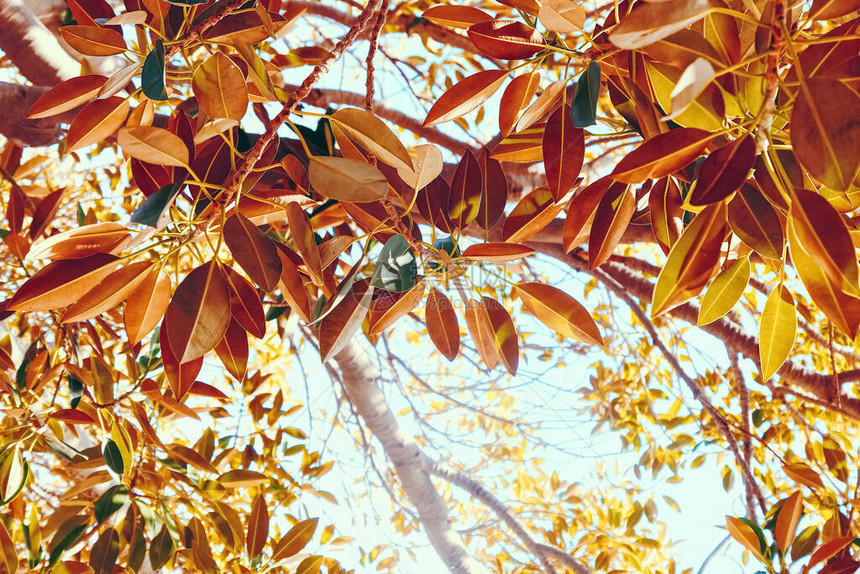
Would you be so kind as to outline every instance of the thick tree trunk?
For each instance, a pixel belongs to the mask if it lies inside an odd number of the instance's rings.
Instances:
[[[63,80],[76,76],[80,71],[80,65],[61,48],[56,38],[38,18],[23,0],[0,0],[0,48],[26,78],[35,85],[52,86]]]
[[[487,572],[468,553],[458,533],[453,529],[446,505],[431,481],[422,463],[424,458],[423,453],[414,439],[403,431],[390,409],[378,383],[378,375],[374,365],[368,360],[363,350],[356,343],[351,343],[334,358],[341,371],[343,383],[349,399],[383,448],[395,468],[402,487],[408,498],[418,511],[420,521],[433,547],[453,574],[473,574]]]

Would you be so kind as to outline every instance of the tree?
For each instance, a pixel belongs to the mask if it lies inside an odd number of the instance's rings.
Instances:
[[[412,346],[432,342],[442,360],[471,363],[501,391],[525,359],[540,357],[559,370],[575,351],[596,359],[578,393],[596,428],[606,425],[640,458],[633,471],[673,476],[725,454],[724,485],[741,476],[747,515],[727,518],[727,532],[764,571],[853,572],[858,453],[852,440],[860,413],[857,337],[860,303],[856,242],[860,157],[857,1],[717,0],[586,2],[511,0],[473,5],[196,0],[75,0],[68,3],[0,0],[0,42],[9,83],[0,83],[4,222],[5,337],[0,343],[4,417],[0,460],[2,569],[111,572],[120,569],[343,571],[330,550],[345,539],[289,503],[310,495],[332,498],[314,484],[335,466],[299,442],[306,436],[286,418],[296,410],[281,364],[311,347],[359,422],[363,450],[380,444],[397,478],[374,468],[401,508],[393,518],[405,533],[419,526],[451,572],[675,570],[652,500],[633,483],[616,489],[584,488],[525,460],[536,436],[511,403],[489,406],[430,385],[389,333],[405,328]],[[401,426],[380,383],[403,384],[405,400],[427,392],[489,442],[505,445],[486,459],[517,467],[510,477],[490,479],[438,458]],[[473,512],[444,486],[464,492],[496,518],[464,536],[451,517]],[[366,81],[361,91],[320,87],[334,66],[353,71],[356,60]],[[401,84],[425,110],[420,116],[378,94],[381,79]],[[529,346],[531,316],[556,336],[557,349]],[[581,294],[560,289],[558,265],[587,280]],[[702,366],[696,347],[720,344],[727,358]],[[203,367],[218,360],[229,375],[222,383]],[[494,493],[494,485],[511,490],[513,503]],[[283,457],[301,456],[287,471]]]

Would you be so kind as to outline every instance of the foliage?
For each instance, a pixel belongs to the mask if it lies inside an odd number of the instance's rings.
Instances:
[[[634,471],[671,472],[673,479],[705,460],[695,449],[716,441],[733,461],[722,472],[727,490],[737,472],[743,479],[748,516],[728,518],[727,530],[767,572],[781,572],[809,556],[803,571],[852,572],[860,566],[854,555],[858,403],[855,342],[860,321],[860,269],[856,252],[860,154],[857,1],[715,0],[590,2],[518,0],[471,5],[369,2],[355,18],[348,7],[306,2],[126,0],[119,15],[104,0],[69,1],[70,18],[58,34],[84,61],[84,73],[47,90],[28,111],[31,121],[74,113],[58,149],[66,161],[91,172],[83,186],[67,178],[57,161],[9,141],[3,152],[5,336],[0,345],[3,414],[0,497],[8,510],[0,536],[4,567],[104,572],[149,566],[212,571],[342,571],[326,548],[346,541],[290,503],[308,494],[332,498],[312,484],[333,467],[301,444],[306,435],[286,422],[293,411],[289,382],[269,364],[293,353],[271,343],[297,332],[331,370],[360,338],[379,347],[399,325],[429,341],[448,362],[477,356],[483,369],[516,376],[528,351],[527,314],[588,356],[627,345],[626,353],[597,361],[578,394],[597,428],[608,424],[641,458]],[[675,571],[651,500],[633,485],[607,495],[523,468],[513,483],[519,500],[550,512],[551,522],[523,519],[534,537],[598,570]],[[421,122],[386,107],[375,93],[374,56],[414,72],[410,88],[435,97]],[[321,78],[347,51],[368,45],[366,94],[315,88]],[[693,377],[678,357],[691,356],[685,334],[696,325],[723,343],[728,357]],[[552,284],[537,263],[551,258],[590,278],[583,296],[597,288],[609,297],[603,309]],[[319,16],[350,27],[337,42],[288,48],[288,35]],[[501,571],[537,568],[507,554],[496,532],[487,535],[486,563]],[[397,59],[383,50],[384,40],[406,33],[421,36],[422,53]],[[497,107],[498,127],[487,145],[476,149],[451,134],[476,130]],[[223,387],[199,379],[213,352],[231,378]],[[225,425],[232,398],[250,413],[250,434]],[[94,58],[122,58],[122,66],[101,74]],[[291,67],[308,73],[298,87],[284,81]],[[421,378],[402,360],[392,377]],[[487,426],[482,433],[514,437],[513,429]],[[622,341],[622,325],[636,326],[635,341]],[[314,539],[321,555],[298,554]],[[546,570],[552,554],[532,556]],[[112,165],[100,171],[93,164],[106,156]],[[339,374],[348,393],[350,372]]]

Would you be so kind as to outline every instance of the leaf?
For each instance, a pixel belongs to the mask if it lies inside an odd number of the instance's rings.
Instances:
[[[59,27],[59,30],[64,40],[75,50],[84,56],[110,56],[123,53],[128,49],[121,34],[114,30],[95,26],[72,25]]]
[[[119,131],[117,137],[117,142],[126,154],[141,161],[158,165],[184,167],[189,163],[189,154],[188,149],[182,139],[165,129],[152,126],[125,127]]]
[[[216,52],[195,69],[192,81],[192,89],[202,110],[211,118],[223,118],[239,121],[244,117],[249,101],[244,75],[238,66],[228,57],[220,52]]]
[[[503,140],[493,149],[491,157],[499,161],[505,161],[521,163],[530,163],[542,160],[542,141],[545,124],[516,133],[510,135]]]
[[[93,570],[93,574],[111,574],[116,564],[120,549],[120,543],[119,536],[114,528],[106,528],[91,549],[89,563]]]
[[[99,253],[80,259],[54,261],[38,271],[25,282],[6,303],[6,309],[21,312],[46,311],[70,305],[99,284],[119,267],[120,261],[113,255]]]
[[[657,179],[670,175],[694,161],[705,149],[713,136],[710,132],[693,128],[679,128],[658,135],[646,141],[623,158],[616,166],[612,173],[614,180],[635,184],[643,182],[647,179]]]
[[[287,212],[290,231],[294,242],[308,270],[312,276],[319,278],[322,273],[322,265],[318,246],[315,239],[313,228],[306,214],[297,203],[292,203],[287,207]]]
[[[0,521],[0,555],[2,555],[2,564],[6,569],[7,574],[17,573],[19,561],[16,546],[4,524]]]
[[[744,257],[735,261],[729,268],[721,272],[714,280],[703,297],[698,316],[697,325],[702,326],[710,323],[726,315],[737,304],[748,284],[751,273],[751,266],[748,258]]]
[[[170,560],[173,554],[174,543],[165,524],[151,542],[149,553],[150,563],[154,571],[162,569]]]
[[[463,229],[476,219],[479,210],[483,188],[482,183],[482,176],[479,163],[473,152],[468,148],[463,155],[454,174],[451,184],[448,205],[448,216],[455,229]]]
[[[84,411],[73,408],[71,409],[61,409],[49,415],[51,419],[61,421],[71,425],[80,424],[95,424],[97,421]]]
[[[813,552],[807,565],[804,569],[807,572],[815,566],[833,557],[853,542],[856,538],[850,535],[836,538],[825,543]]]
[[[620,49],[633,50],[652,44],[677,32],[705,17],[712,8],[707,0],[675,0],[670,2],[643,2],[637,3],[633,10],[625,15],[620,24],[615,27],[609,35],[609,40]]]
[[[277,562],[293,556],[299,552],[309,543],[312,538],[318,523],[318,519],[309,519],[296,523],[275,545],[273,551],[272,561]]]
[[[792,561],[796,561],[805,556],[812,553],[816,546],[819,535],[819,531],[817,525],[813,525],[806,528],[795,538],[791,548],[791,557]]]
[[[303,277],[295,266],[285,254],[281,253],[281,258],[283,269],[279,285],[281,292],[292,308],[305,322],[311,322],[311,312],[309,299],[307,290],[304,285]],[[262,335],[256,335],[254,331],[248,330],[260,339],[265,333],[265,317],[263,317],[262,308],[260,304],[260,317],[263,321],[261,329]]]
[[[762,379],[766,381],[775,374],[789,356],[795,340],[797,325],[796,311],[793,298],[787,289],[781,283],[770,294],[765,304],[760,321],[760,354]]]
[[[447,181],[442,177],[438,177],[425,187],[419,190],[417,194],[416,201],[417,207],[419,212],[424,219],[438,229],[445,233],[451,233],[454,227],[450,220],[448,213],[448,208],[450,197],[450,187]]]
[[[854,183],[860,169],[860,126],[854,121],[860,114],[860,96],[840,81],[832,78],[814,77],[802,81],[791,115],[791,143],[797,158],[812,176],[829,187],[838,191],[846,191]]]
[[[467,328],[483,361],[489,370],[493,370],[500,360],[495,344],[495,339],[492,326],[485,306],[480,302],[471,299],[467,304],[464,312]]]
[[[536,92],[540,82],[540,76],[535,73],[525,73],[513,79],[504,91],[499,104],[499,124],[501,136],[507,136],[512,132],[522,110],[531,100]]]
[[[505,221],[503,227],[503,237],[506,242],[519,243],[527,240],[549,224],[564,208],[563,204],[555,203],[554,199],[547,188],[541,186],[525,196],[513,209]]]
[[[319,328],[319,346],[323,363],[332,358],[347,346],[359,330],[364,319],[368,312],[374,288],[367,279],[354,282],[341,301],[337,302],[321,320]]]
[[[243,381],[245,377],[249,355],[248,334],[240,325],[237,320],[233,319],[230,322],[222,340],[215,347],[215,351],[222,363],[229,373],[239,381]]]
[[[214,348],[224,335],[230,321],[230,295],[224,276],[217,262],[211,261],[198,267],[189,273],[178,286],[166,310],[167,332],[171,345],[171,349],[180,364],[192,361],[201,357]]]
[[[311,156],[308,175],[312,187],[327,198],[354,203],[366,203],[375,201],[385,196],[388,191],[388,183],[385,177],[376,167],[358,160],[337,157],[317,156]]]
[[[492,16],[477,8],[465,5],[454,6],[450,5],[439,5],[429,8],[423,12],[422,17],[427,19],[439,25],[444,26],[461,29],[465,29],[474,24],[493,20]]]
[[[571,119],[571,113],[569,107],[563,106],[555,111],[549,119],[544,132],[542,145],[543,153],[543,161],[547,178],[547,183],[554,200],[558,202],[575,186],[583,164],[585,154],[584,131],[580,128],[575,127]]]
[[[74,109],[94,98],[107,80],[107,77],[100,75],[85,75],[66,80],[44,93],[30,108],[27,115],[28,119],[37,119],[49,117]]]
[[[603,341],[597,326],[589,313],[581,304],[561,290],[549,285],[534,283],[520,283],[514,286],[514,291],[523,302],[528,310],[543,323],[558,333],[563,336],[581,341],[588,344],[603,345]]]
[[[463,258],[480,261],[495,262],[505,262],[517,260],[531,256],[535,251],[534,249],[525,245],[503,242],[501,243],[489,242],[469,246],[462,254]]]
[[[773,259],[782,259],[785,241],[782,225],[780,218],[775,209],[760,191],[748,184],[744,184],[728,205],[728,220],[732,230],[745,244],[763,256]]]
[[[262,495],[257,495],[252,505],[252,509],[248,519],[246,543],[246,548],[249,559],[253,559],[261,553],[266,544],[269,532],[269,517],[265,500]]]
[[[329,117],[329,120],[336,123],[345,131],[348,136],[380,160],[400,170],[413,170],[412,157],[397,137],[385,123],[370,112],[357,108],[341,108]]]
[[[321,566],[323,565],[324,559],[322,556],[309,556],[300,562],[296,569],[296,574],[319,574]]]
[[[121,224],[114,222],[103,222],[77,227],[54,235],[44,240],[35,243],[29,253],[28,258],[32,260],[45,258],[54,260],[71,259],[78,259],[98,253],[110,253],[126,241],[130,235],[130,230]]]
[[[498,355],[506,369],[512,376],[516,375],[518,364],[518,337],[516,329],[507,310],[497,301],[493,298],[484,296],[482,300],[482,304],[488,315],[493,337],[493,342]],[[457,334],[459,345],[459,328]]]
[[[404,293],[387,292],[377,293],[377,297],[373,300],[368,318],[368,334],[380,333],[392,325],[401,317],[412,311],[423,299],[426,286],[426,281],[422,278],[408,291]]]
[[[680,190],[674,178],[666,177],[655,182],[650,189],[648,205],[652,232],[658,244],[664,253],[668,254],[671,247],[680,238],[682,222],[685,212],[682,207],[683,201]]]
[[[715,70],[709,61],[700,56],[686,67],[677,82],[670,95],[672,104],[672,112],[663,119],[668,120],[675,119],[690,107],[716,76]]]
[[[271,292],[277,287],[282,271],[282,266],[277,246],[273,240],[264,233],[242,214],[237,212],[230,216],[224,224],[224,239],[234,258],[251,279],[266,292]]]
[[[796,491],[786,499],[781,504],[774,531],[774,539],[779,550],[786,553],[794,540],[797,526],[802,515],[803,507],[803,500],[800,491]]]
[[[143,65],[141,79],[141,88],[145,96],[151,100],[160,101],[164,101],[168,99],[164,80],[165,68],[165,56],[164,45],[160,38],[155,40],[153,47],[147,55]]]
[[[448,361],[453,361],[459,351],[460,336],[457,318],[450,300],[441,292],[434,287],[428,296],[425,308],[425,318],[428,334],[436,347]]]
[[[561,98],[562,93],[568,84],[568,79],[562,79],[549,84],[523,114],[517,122],[515,130],[520,133],[535,124],[545,116],[558,102]]]
[[[415,284],[417,276],[417,264],[415,255],[407,239],[400,235],[395,235],[388,240],[383,247],[377,260],[373,276],[371,280],[371,285],[388,291],[403,292],[410,290]]]
[[[424,121],[424,126],[431,126],[458,118],[477,108],[498,90],[508,73],[508,70],[485,70],[464,78],[455,84],[437,99],[429,111]]]
[[[171,183],[159,189],[144,200],[131,216],[131,221],[152,227],[157,227],[162,216],[167,208],[175,197],[179,189],[177,185]]]
[[[563,0],[549,0],[541,4],[538,17],[541,22],[547,29],[562,35],[570,34],[583,29],[586,21],[586,9],[582,6]]]
[[[35,239],[41,235],[49,226],[53,221],[63,199],[65,188],[62,188],[45,196],[37,205],[30,224],[29,235],[29,239]]]
[[[65,151],[68,152],[97,143],[102,142],[119,129],[126,120],[130,108],[127,100],[119,97],[112,97],[94,100],[81,109],[69,127],[65,144]]]
[[[475,222],[484,230],[488,230],[496,224],[503,214],[507,200],[508,186],[506,177],[500,162],[490,156],[489,151],[485,148],[478,157],[478,162],[481,174],[481,197]]]
[[[6,453],[0,464],[0,505],[8,504],[18,497],[25,485],[29,476],[29,464],[23,459],[20,446],[16,445],[6,451]]]
[[[740,189],[747,179],[755,163],[756,152],[754,139],[750,135],[746,135],[711,153],[702,164],[694,187],[690,196],[690,204],[698,206],[703,206],[721,201]]]
[[[585,188],[579,191],[571,200],[567,208],[567,214],[563,230],[563,242],[566,252],[570,252],[578,245],[588,239],[595,212],[602,198],[609,193],[621,193],[628,186],[620,183],[615,183],[608,177],[603,177],[593,182]]]
[[[860,295],[860,286],[857,279],[860,272],[853,242],[842,217],[821,195],[804,189],[795,189],[792,194],[792,201],[788,219],[788,226],[796,235],[798,242],[821,268],[834,288],[855,296]]]
[[[600,65],[595,62],[590,62],[577,81],[576,91],[570,112],[573,125],[578,128],[585,128],[596,124],[596,114],[600,91],[601,71]]]
[[[421,144],[407,149],[410,158],[412,167],[407,169],[406,167],[397,167],[397,172],[401,179],[410,187],[415,190],[418,190],[425,187],[438,177],[442,171],[444,163],[441,151],[435,146],[431,144]]]
[[[150,261],[139,261],[131,264],[111,274],[99,285],[88,292],[69,307],[61,318],[61,323],[84,321],[95,317],[115,307],[127,299],[148,277],[152,266]]]
[[[172,289],[169,275],[154,267],[141,284],[131,293],[126,304],[124,315],[124,323],[129,342],[133,345],[140,341],[145,335],[152,331],[161,320],[168,306]]]
[[[811,8],[809,10],[809,18],[819,20],[830,20],[847,15],[860,9],[860,1],[856,0],[842,0],[838,1],[830,0],[813,0]]]
[[[494,20],[486,22],[480,22],[469,27],[467,33],[472,42],[478,50],[489,57],[507,60],[513,60],[529,58],[544,49],[545,43],[543,36],[534,29],[518,21]]]
[[[183,445],[174,444],[168,447],[167,451],[170,458],[190,465],[199,470],[214,474],[218,474],[217,468],[208,460],[195,450]]]
[[[129,490],[127,486],[120,484],[108,488],[96,501],[94,507],[94,515],[98,524],[102,523],[128,502],[129,496]]]
[[[764,545],[763,537],[749,524],[744,520],[729,516],[726,516],[728,532],[735,540],[739,542],[756,557],[763,561],[762,549]]]
[[[221,475],[217,479],[218,482],[228,488],[252,488],[270,483],[270,478],[259,472],[243,469],[233,469]]]
[[[628,186],[613,186],[601,199],[595,211],[589,239],[589,264],[591,269],[595,268],[609,260],[627,228],[633,216],[635,209],[635,199]]]
[[[711,278],[719,263],[721,246],[727,234],[726,211],[724,204],[716,204],[706,208],[695,217],[672,248],[655,285],[652,302],[651,316],[655,317],[685,302],[700,292]]]

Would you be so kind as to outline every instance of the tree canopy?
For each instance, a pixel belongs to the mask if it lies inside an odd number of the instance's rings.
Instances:
[[[753,572],[847,573],[857,571],[860,391],[860,265],[860,37],[857,0],[486,0],[468,3],[277,0],[0,0],[0,135],[3,336],[0,340],[0,572],[146,572],[157,571],[338,573],[362,568],[398,571],[398,550],[361,549],[361,564],[345,563],[338,549],[357,542],[307,506],[338,503],[321,482],[340,468],[308,434],[314,422],[347,427],[367,460],[367,477],[389,494],[395,507],[386,519],[405,536],[419,529],[450,572],[676,572],[672,541],[690,535],[665,529],[647,479],[673,482],[704,463],[719,471],[727,491],[737,478],[746,513],[726,516],[726,534]],[[574,409],[637,456],[630,481],[582,484],[533,454],[557,439],[516,402],[518,387],[561,376]],[[338,404],[335,415],[312,409],[307,374],[327,374]],[[456,431],[476,442],[482,464],[458,462]],[[444,419],[445,432],[423,434],[402,423],[406,411],[421,425]],[[586,360],[576,381],[565,367]]]

